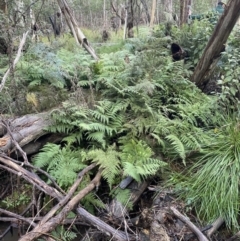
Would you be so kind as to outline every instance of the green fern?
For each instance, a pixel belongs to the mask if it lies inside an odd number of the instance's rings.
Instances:
[[[87,153],[87,157],[86,158],[90,159],[99,166],[102,170],[102,174],[103,178],[105,178],[111,188],[114,183],[115,183],[116,177],[117,176],[121,173],[120,162],[120,158],[119,160],[120,154],[120,153],[114,150],[114,146],[112,147],[107,147],[109,148],[105,151],[104,151],[100,149],[92,150]]]
[[[61,186],[65,188],[70,187],[76,178],[79,171],[83,169],[87,165],[83,162],[82,157],[81,151],[75,151],[71,150],[70,146],[66,146],[61,149],[60,145],[48,143],[42,148],[41,152],[36,155],[33,160],[35,166],[42,168],[46,168],[49,173],[57,182]]]
[[[127,140],[124,139],[120,142],[124,145],[120,146],[121,152],[121,157],[123,168],[124,173],[123,171],[124,176],[130,176],[140,183],[141,179],[142,178],[146,178],[149,176],[156,174],[157,171],[162,167],[168,165],[164,162],[160,160],[151,158],[153,155],[153,153],[150,147],[146,145],[143,141]]]
[[[166,138],[173,146],[176,152],[177,153],[178,153],[180,157],[181,157],[184,164],[185,166],[186,164],[186,160],[185,162],[186,156],[186,154],[184,146],[180,139],[176,136],[171,134],[171,135],[166,136]]]

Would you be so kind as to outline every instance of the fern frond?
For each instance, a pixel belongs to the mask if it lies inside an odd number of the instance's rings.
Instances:
[[[96,162],[95,163],[100,166],[98,167],[103,169],[102,174],[104,179],[106,179],[111,188],[115,180],[115,177],[120,174],[120,158],[119,160],[120,155],[118,152],[113,149],[113,147],[107,147],[109,148],[105,151],[104,151],[100,149],[92,150],[87,153],[87,158],[92,160],[92,162]]]
[[[186,160],[186,155],[184,146],[180,139],[176,136],[171,134],[167,136],[166,137],[166,138],[172,145],[177,154],[181,157],[184,164],[185,165],[186,165],[185,158]]]

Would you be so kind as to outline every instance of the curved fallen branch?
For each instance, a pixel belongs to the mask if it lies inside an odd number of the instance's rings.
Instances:
[[[170,207],[170,208],[174,215],[178,218],[190,228],[193,233],[195,233],[199,241],[208,241],[208,240],[203,234],[189,219],[183,215],[176,209],[174,207]]]

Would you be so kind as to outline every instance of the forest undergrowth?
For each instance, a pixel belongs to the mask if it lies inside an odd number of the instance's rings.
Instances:
[[[223,217],[230,230],[239,230],[239,176],[240,168],[239,75],[240,71],[239,62],[239,29],[235,29],[230,36],[226,49],[222,54],[212,78],[215,84],[211,91],[206,94],[196,87],[190,80],[191,75],[213,29],[213,25],[207,19],[190,24],[180,29],[173,25],[166,36],[166,25],[157,26],[153,33],[149,33],[144,37],[120,41],[108,48],[108,43],[95,46],[100,58],[97,63],[83,50],[76,47],[72,38],[68,36],[54,41],[50,44],[42,42],[31,45],[18,64],[12,81],[8,84],[0,97],[0,107],[6,115],[21,115],[51,110],[52,125],[48,128],[49,132],[63,133],[65,137],[60,144],[46,144],[39,153],[31,158],[34,165],[46,170],[56,181],[61,188],[66,191],[71,187],[79,171],[91,163],[95,163],[100,168],[108,191],[107,195],[111,198],[115,197],[125,205],[129,205],[129,193],[116,187],[123,178],[130,176],[138,182],[149,179],[162,181],[158,184],[172,189],[175,195],[185,202],[186,209],[195,211],[204,224],[210,223],[219,217]],[[91,212],[96,212],[96,207],[104,209],[105,203],[97,195],[90,193],[82,201],[82,205]],[[173,61],[170,50],[172,43],[177,43],[189,52],[187,60]],[[85,176],[79,190],[91,180],[92,172]],[[2,59],[0,65],[1,74],[5,71],[6,62]]]

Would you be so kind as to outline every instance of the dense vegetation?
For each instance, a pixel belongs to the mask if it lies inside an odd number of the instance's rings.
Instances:
[[[0,108],[4,115],[21,115],[51,110],[52,125],[48,128],[49,132],[63,133],[64,137],[60,144],[49,143],[37,154],[31,158],[35,166],[46,170],[56,181],[63,190],[67,191],[72,185],[79,171],[91,163],[96,163],[99,168],[103,170],[102,175],[108,186],[108,194],[129,205],[129,193],[116,187],[123,178],[129,176],[139,182],[144,179],[155,178],[167,187],[172,187],[176,195],[186,202],[187,207],[195,210],[202,221],[209,223],[222,216],[230,229],[239,229],[238,212],[240,207],[239,198],[240,147],[239,116],[239,71],[239,28],[234,29],[212,77],[210,91],[206,94],[190,81],[190,77],[211,34],[215,23],[206,19],[184,26],[180,29],[174,25],[158,25],[151,34],[144,28],[139,29],[141,36],[123,41],[112,33],[112,38],[116,38],[115,43],[110,41],[101,45],[94,45],[94,36],[88,35],[101,59],[96,62],[82,49],[75,45],[73,37],[68,34],[50,43],[45,40],[35,44],[30,43],[24,55],[18,64],[11,81],[6,86],[0,96]],[[94,213],[96,207],[104,208],[104,201],[91,192],[81,201],[85,208]],[[171,43],[178,43],[189,52],[189,58],[179,61],[173,61],[170,51]],[[91,180],[92,172],[85,176],[79,190]],[[1,58],[1,75],[6,71],[6,59]],[[2,202],[10,208],[9,199]],[[23,199],[21,205],[27,200]],[[168,31],[166,36],[166,26]]]

